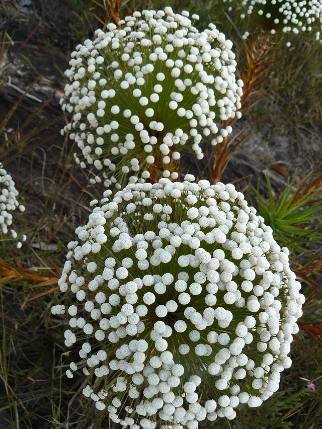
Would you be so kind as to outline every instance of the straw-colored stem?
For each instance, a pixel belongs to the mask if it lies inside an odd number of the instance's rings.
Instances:
[[[246,105],[241,111],[243,115],[258,102],[263,91],[254,91],[255,86],[267,78],[267,69],[271,63],[268,59],[268,54],[273,46],[269,41],[267,35],[266,35],[257,42],[250,42],[249,48],[245,43],[246,62],[247,61],[246,69],[245,73],[242,73],[242,80],[244,81],[243,94],[241,98],[242,105],[253,98],[255,100]],[[229,137],[225,137],[221,143],[213,147],[213,151],[214,161],[211,169],[210,182],[213,184],[221,180],[222,175],[235,149],[247,139],[243,139],[233,146],[233,150],[229,149],[229,147],[233,140]],[[236,117],[223,121],[223,128],[234,125],[238,118]]]

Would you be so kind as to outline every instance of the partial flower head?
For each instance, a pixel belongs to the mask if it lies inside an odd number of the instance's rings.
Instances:
[[[70,328],[65,331],[66,347],[78,343],[80,363],[71,362],[66,376],[73,377],[75,371],[82,370],[88,381],[83,393],[94,401],[98,410],[107,409],[111,420],[131,429],[165,427],[196,429],[202,420],[214,421],[219,417],[234,418],[239,404],[256,407],[278,390],[281,372],[292,364],[289,355],[292,335],[298,331],[296,320],[302,313],[301,309],[304,299],[288,261],[288,250],[279,246],[274,240],[271,228],[264,225],[263,220],[231,184],[210,185],[205,179],[195,183],[193,176],[187,175],[184,182],[171,182],[165,178],[154,184],[133,182],[113,196],[107,189],[101,204],[94,208],[87,224],[76,229],[78,240],[70,243],[66,262],[59,283],[61,291],[75,294],[74,303],[67,308]],[[52,308],[53,315],[65,313],[64,304]]]
[[[17,233],[12,227],[13,219],[12,212],[18,209],[23,212],[26,208],[17,201],[18,192],[15,186],[15,183],[12,178],[3,167],[4,166],[0,163],[0,222],[0,226],[2,234],[5,235],[10,231],[11,234],[14,239],[17,238]],[[18,247],[20,247],[22,243],[18,243]]]
[[[173,171],[184,145],[192,148],[199,160],[203,157],[200,145],[204,136],[211,136],[213,146],[221,142],[232,130],[230,126],[218,129],[220,121],[240,116],[240,98],[242,94],[242,80],[235,81],[236,62],[231,43],[212,23],[201,33],[194,27],[188,13],[175,14],[169,6],[165,10],[136,12],[119,23],[120,29],[109,23],[106,33],[97,29],[95,41],[87,40],[72,53],[71,68],[65,72],[70,81],[64,89],[69,102],[61,101],[64,110],[74,113],[73,121],[64,128],[63,132],[70,131],[70,138],[76,142],[83,155],[75,155],[76,162],[84,168],[93,165],[94,175],[92,182],[105,178],[107,186],[129,173],[136,175],[140,172],[147,179],[153,167],[160,173],[165,170]]]
[[[253,21],[264,30],[273,33],[280,32],[297,34],[303,32],[311,32],[317,23],[322,24],[322,4],[321,0],[305,0],[301,1],[293,0],[243,0],[242,4],[246,9],[247,12],[242,14],[240,18],[245,19],[247,15],[251,15]],[[318,40],[320,36],[320,32],[316,31],[316,39]],[[249,33],[244,34],[246,38]]]

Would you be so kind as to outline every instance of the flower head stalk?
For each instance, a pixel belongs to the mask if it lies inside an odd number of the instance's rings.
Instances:
[[[71,363],[66,375],[73,378],[75,371],[82,370],[88,382],[82,393],[93,400],[98,410],[106,410],[113,421],[131,429],[165,427],[197,429],[199,422],[216,420],[219,416],[234,419],[239,404],[256,407],[278,390],[281,372],[292,364],[289,355],[292,335],[298,331],[296,320],[301,316],[304,299],[288,261],[288,250],[279,246],[274,240],[271,229],[233,186],[220,183],[212,186],[206,179],[195,183],[193,176],[187,175],[184,182],[172,182],[164,177],[154,184],[137,182],[134,177],[128,186],[113,195],[109,189],[94,209],[87,224],[76,229],[78,240],[70,243],[67,258],[59,283],[61,291],[75,300],[67,309],[70,327],[65,332],[65,342],[68,347],[78,344],[80,361]],[[64,304],[52,308],[53,315],[65,313]]]
[[[240,115],[240,100],[243,82],[235,78],[236,64],[231,42],[212,24],[201,33],[194,27],[187,11],[177,15],[168,7],[163,11],[151,11],[136,12],[118,23],[119,29],[113,24],[107,25],[107,33],[97,29],[95,41],[87,40],[73,52],[69,70],[65,73],[71,82],[64,89],[69,102],[61,101],[63,110],[74,113],[73,121],[64,128],[63,132],[70,132],[70,136],[77,144],[83,155],[75,155],[76,162],[84,169],[92,165],[94,172],[93,183],[105,180],[105,186],[121,181],[126,174],[141,175],[143,179],[150,177],[152,172],[157,172],[155,180],[161,176],[177,179],[176,166],[184,148],[192,148],[198,160],[203,157],[201,146],[203,137],[211,135],[213,145],[220,143],[233,129],[229,126],[220,129],[220,122]]]

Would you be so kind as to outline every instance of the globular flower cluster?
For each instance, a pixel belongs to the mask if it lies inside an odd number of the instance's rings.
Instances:
[[[279,246],[273,238],[272,231],[232,184],[211,184],[205,180],[194,182],[193,176],[186,175],[184,182],[172,182],[164,177],[154,184],[140,183],[133,178],[125,188],[114,195],[107,189],[101,202],[93,201],[94,208],[87,224],[76,229],[78,240],[70,243],[67,258],[59,284],[62,292],[68,292],[69,300],[75,293],[75,302],[67,308],[70,328],[65,331],[65,346],[79,345],[80,363],[71,362],[67,377],[73,377],[75,371],[82,370],[89,381],[82,393],[92,398],[98,410],[107,409],[111,420],[131,429],[164,427],[196,429],[201,421],[214,421],[219,417],[234,418],[239,404],[256,407],[278,390],[281,372],[292,364],[289,355],[293,334],[298,332],[297,319],[300,315],[304,297],[289,265],[288,250]],[[52,314],[64,314],[65,305],[52,307]]]
[[[252,17],[260,27],[267,31],[270,31],[273,35],[277,32],[292,33],[297,34],[301,32],[311,32],[315,25],[315,24],[319,23],[322,29],[322,4],[321,0],[305,0],[301,1],[295,0],[243,0],[242,4],[247,10],[246,14],[242,14],[240,18],[245,19],[246,15],[252,15]],[[320,31],[316,31],[316,39],[319,40],[320,36]],[[249,34],[247,31],[244,36],[245,39]]]
[[[3,235],[6,235],[10,229],[11,234],[13,238],[17,238],[17,233],[12,227],[12,221],[13,217],[11,213],[18,208],[21,212],[24,212],[26,208],[17,201],[18,192],[15,186],[15,183],[12,178],[3,167],[3,166],[0,162],[0,227]],[[19,242],[17,247],[21,247],[21,243]]]
[[[97,29],[95,41],[87,40],[72,53],[71,66],[65,73],[71,82],[64,89],[69,101],[60,100],[64,110],[74,113],[73,122],[65,126],[63,133],[70,132],[70,136],[82,151],[82,155],[75,155],[76,162],[83,168],[94,166],[92,183],[99,182],[104,178],[107,186],[129,173],[136,175],[141,172],[144,178],[149,177],[149,170],[154,164],[162,171],[173,172],[172,178],[177,178],[177,173],[173,171],[183,146],[192,148],[199,160],[204,156],[200,145],[204,136],[211,136],[213,146],[221,142],[233,129],[229,126],[220,128],[220,121],[241,116],[239,110],[243,82],[235,77],[236,66],[235,55],[232,51],[232,43],[212,24],[201,33],[193,26],[188,13],[175,14],[169,6],[165,10],[136,12],[119,22],[120,29],[113,24],[107,25],[107,33]],[[199,17],[192,15],[193,21]]]

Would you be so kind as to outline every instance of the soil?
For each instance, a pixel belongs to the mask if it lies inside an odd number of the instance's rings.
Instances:
[[[85,189],[88,181],[83,173],[74,168],[71,155],[72,145],[61,136],[60,131],[66,122],[66,118],[62,114],[59,101],[64,94],[63,90],[66,80],[63,74],[68,65],[70,50],[76,41],[72,26],[73,18],[71,9],[66,1],[24,1],[28,5],[17,10],[10,5],[6,10],[1,10],[4,14],[0,28],[6,29],[14,43],[5,56],[0,69],[0,80],[5,79],[0,98],[0,120],[1,122],[26,90],[32,86],[6,125],[1,139],[12,137],[23,124],[28,123],[10,143],[10,152],[4,154],[2,149],[1,160],[16,182],[17,189],[24,195],[27,212],[29,217],[28,224],[39,230],[39,220],[42,219],[43,225],[34,239],[43,241],[48,235],[49,224],[53,231],[60,229],[58,238],[64,241],[71,239],[71,235],[77,224],[84,221],[83,215],[88,212],[81,207],[87,205],[88,199],[83,196],[77,197],[81,192],[80,187]],[[31,136],[23,143],[27,152],[10,162],[10,158],[19,152],[12,147],[17,138],[24,138],[41,127],[45,128]],[[63,182],[68,184],[63,193],[60,192]],[[30,121],[30,116],[38,109],[37,113]],[[4,2],[6,6],[10,2]]]

